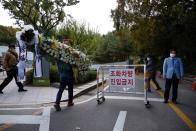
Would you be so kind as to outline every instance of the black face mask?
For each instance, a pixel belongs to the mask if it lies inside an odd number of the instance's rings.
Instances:
[[[27,31],[24,31],[26,32],[21,35],[21,40],[25,41],[26,42],[31,42],[34,38],[35,35],[33,30],[31,29]]]

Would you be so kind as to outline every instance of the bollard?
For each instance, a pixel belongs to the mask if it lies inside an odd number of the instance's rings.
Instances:
[[[194,76],[194,80],[192,85],[192,89],[195,90],[196,90],[196,76]]]

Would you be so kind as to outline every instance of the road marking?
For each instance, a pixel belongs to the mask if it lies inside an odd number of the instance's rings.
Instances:
[[[168,104],[171,109],[177,114],[177,116],[181,118],[181,120],[185,122],[185,123],[192,131],[196,131],[196,124],[192,122],[190,118],[177,106],[174,104],[170,102]],[[163,91],[158,91],[159,95],[164,98],[164,95]],[[152,87],[155,89],[156,89],[156,85],[152,82],[151,83]]]
[[[40,121],[40,126],[39,131],[49,131],[50,119],[50,109],[52,108],[48,107],[45,107],[43,111],[43,114]]]
[[[0,123],[7,125],[12,124],[40,124],[40,126],[39,131],[49,131],[50,119],[50,111],[51,107],[44,107],[43,110],[43,114],[41,116],[27,115],[0,115]],[[8,126],[9,127],[5,126],[2,126],[3,129],[10,127]],[[8,123],[10,124],[7,124]]]
[[[0,110],[6,110],[4,111],[11,110],[31,110],[36,109],[34,110],[39,109],[43,109],[41,108],[0,108]]]
[[[128,100],[140,100],[144,101],[144,97],[137,97],[123,96],[105,96],[105,98],[110,99],[115,99]],[[148,98],[149,101],[162,102],[163,102],[163,99],[161,98]]]
[[[86,100],[79,102],[74,103],[77,105],[86,103],[96,98],[96,96],[94,96]]]
[[[39,121],[41,118],[41,116],[24,115],[1,115],[0,118],[0,123],[4,123],[17,124],[38,124],[41,122]]]
[[[120,113],[119,114],[115,125],[113,131],[123,131],[125,121],[127,113],[127,111],[120,111]]]

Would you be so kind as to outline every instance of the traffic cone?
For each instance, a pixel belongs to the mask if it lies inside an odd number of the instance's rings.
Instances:
[[[196,76],[194,76],[194,80],[192,85],[192,89],[195,90],[196,90]]]

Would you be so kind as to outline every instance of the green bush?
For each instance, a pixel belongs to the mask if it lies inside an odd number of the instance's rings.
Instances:
[[[84,76],[80,76],[77,78],[77,82],[75,79],[75,84],[82,84],[96,79],[96,73],[98,73],[94,70],[88,70],[86,74]]]
[[[82,84],[96,79],[96,71],[90,70],[88,70],[86,74],[83,76],[82,76],[78,74],[78,70],[75,68],[73,68],[74,73],[74,77],[75,81],[74,83],[77,84]],[[50,81],[51,83],[58,82],[59,82],[59,75],[58,71],[57,66],[53,65],[51,66],[50,67]]]
[[[24,84],[27,85],[32,84],[33,80],[33,69],[32,69],[26,72],[26,80]]]
[[[78,75],[78,72],[75,68],[74,70],[74,74],[75,84],[83,84],[85,83],[96,79],[96,71],[92,70],[88,70],[86,74],[84,76]],[[59,82],[59,75],[57,67],[58,66],[52,65],[50,67],[50,83]],[[27,84],[31,85],[33,81],[33,70],[34,69],[30,70],[26,73],[26,80],[25,84]]]
[[[51,65],[50,68],[50,81],[51,83],[58,82],[59,82],[59,75],[58,70],[56,65]]]

